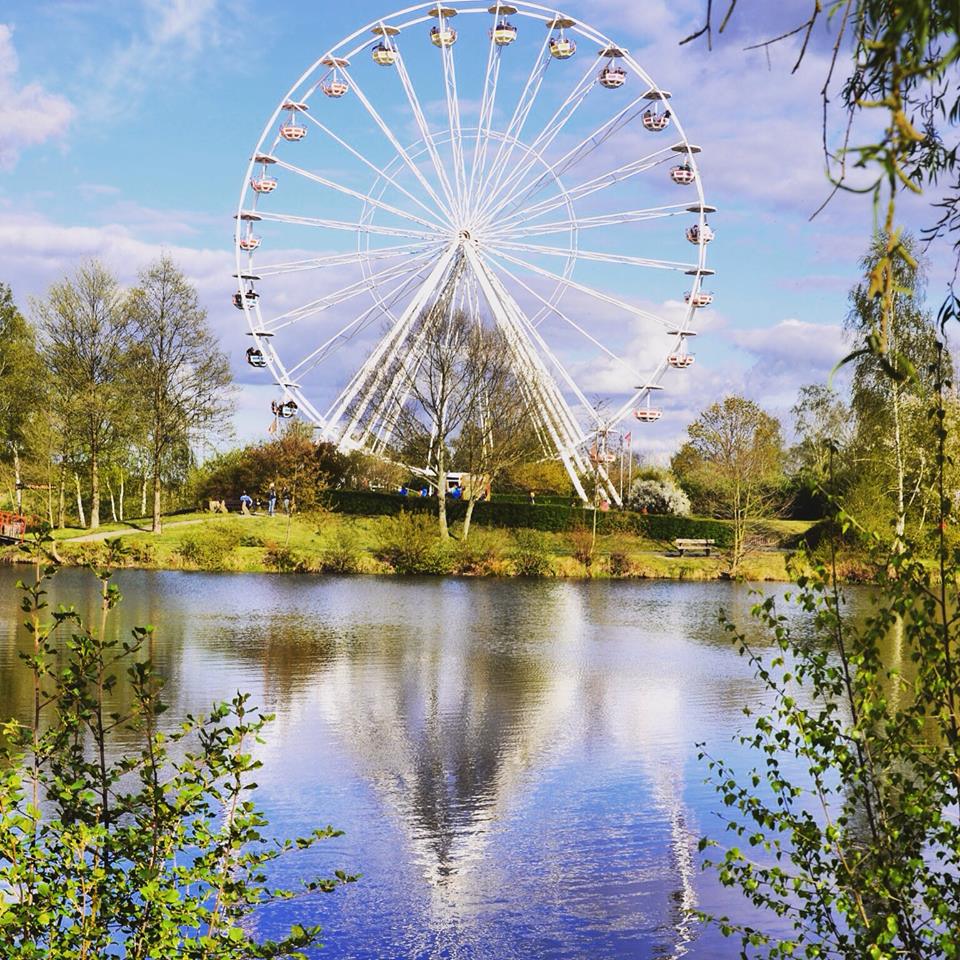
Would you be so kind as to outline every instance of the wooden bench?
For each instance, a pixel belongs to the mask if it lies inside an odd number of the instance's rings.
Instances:
[[[717,543],[712,539],[686,538],[677,538],[673,542],[678,554],[682,556],[689,552],[700,552],[706,556],[710,556],[712,547]]]

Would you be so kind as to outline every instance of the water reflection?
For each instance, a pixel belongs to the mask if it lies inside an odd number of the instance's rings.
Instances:
[[[725,950],[690,923],[686,910],[721,895],[695,867],[695,843],[715,802],[694,759],[696,741],[727,742],[745,702],[756,702],[760,692],[715,625],[720,603],[743,620],[752,600],[744,588],[728,584],[578,583],[282,577],[127,572],[119,576],[126,600],[118,631],[147,620],[158,622],[154,656],[168,681],[169,723],[241,688],[278,715],[263,752],[262,799],[279,831],[292,832],[331,821],[348,834],[283,870],[345,868],[364,872],[364,881],[340,895],[274,908],[258,921],[267,936],[282,922],[322,922],[331,931],[324,957],[711,957]],[[15,611],[7,571],[0,571],[0,713],[23,712],[29,702],[28,678],[13,669]],[[61,575],[57,592],[89,604],[95,584],[78,570]]]

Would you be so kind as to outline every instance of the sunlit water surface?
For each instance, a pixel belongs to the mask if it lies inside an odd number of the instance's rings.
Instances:
[[[294,922],[323,923],[328,958],[704,958],[736,956],[735,944],[685,919],[687,907],[748,917],[741,899],[698,868],[697,838],[723,832],[695,743],[708,740],[714,753],[744,763],[730,737],[744,725],[743,706],[760,704],[763,693],[717,623],[720,607],[750,630],[751,587],[727,583],[547,581],[243,575],[126,571],[116,577],[125,597],[116,626],[155,623],[154,660],[166,681],[167,725],[241,689],[276,717],[262,751],[259,798],[278,834],[297,834],[331,822],[346,834],[285,862],[281,879],[295,886],[301,876],[341,868],[364,876],[349,889],[271,908],[255,920],[265,937]],[[0,568],[0,715],[27,714],[30,681],[16,659],[20,613],[13,581],[24,572]],[[59,573],[52,596],[90,614],[96,607],[96,582],[84,570]]]

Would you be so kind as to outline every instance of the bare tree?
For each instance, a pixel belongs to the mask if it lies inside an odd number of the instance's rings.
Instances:
[[[422,462],[437,487],[438,520],[441,539],[449,539],[445,496],[451,455],[451,446],[465,424],[474,417],[491,358],[484,345],[484,336],[479,321],[462,310],[453,308],[447,297],[442,296],[419,316],[409,336],[412,348],[396,359],[386,374],[378,377],[378,396],[369,406],[371,418],[360,429],[369,429],[378,422],[398,449],[398,457],[408,462]]]
[[[532,393],[512,362],[506,339],[499,330],[485,331],[477,348],[479,355],[475,368],[480,381],[477,385],[475,402],[456,442],[455,459],[458,466],[471,476],[464,491],[467,504],[462,533],[463,540],[468,537],[475,505],[500,475],[520,463],[534,460],[546,454],[534,426],[537,415],[531,399]]]
[[[130,294],[130,313],[138,341],[135,362],[138,406],[143,419],[152,485],[152,530],[161,532],[161,496],[163,477],[173,457],[186,446],[223,422],[229,410],[229,390],[232,380],[228,358],[220,348],[207,323],[206,312],[199,305],[196,292],[170,258],[165,256],[140,274],[138,287]]]

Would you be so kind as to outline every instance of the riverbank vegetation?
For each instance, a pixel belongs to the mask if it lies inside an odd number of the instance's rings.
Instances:
[[[474,576],[531,576],[574,578],[661,578],[702,580],[729,577],[729,558],[726,549],[713,550],[710,556],[679,556],[671,541],[620,531],[599,534],[594,541],[592,530],[583,525],[565,531],[476,526],[467,541],[459,538],[460,524],[452,523],[452,538],[444,542],[438,535],[432,514],[401,511],[391,516],[359,516],[316,510],[291,517],[258,515],[218,518],[191,513],[168,521],[161,535],[127,530],[123,537],[125,566],[158,569],[277,573],[410,574]],[[765,528],[765,546],[748,552],[741,573],[750,580],[787,580],[789,559],[810,524],[802,521],[779,521]],[[110,550],[110,539],[77,540],[77,531],[66,531],[52,545],[61,561],[71,566],[102,562]]]
[[[251,934],[249,916],[266,905],[326,893],[356,878],[339,869],[330,877],[304,877],[296,890],[276,888],[266,879],[272,865],[339,833],[329,826],[290,840],[268,836],[268,820],[250,796],[259,762],[253,752],[271,718],[252,707],[246,694],[213,706],[206,716],[188,716],[170,732],[159,729],[158,718],[163,714],[162,683],[149,661],[152,627],[138,627],[127,640],[111,639],[110,619],[121,597],[108,566],[93,568],[101,589],[100,613],[93,622],[83,622],[73,609],[50,610],[45,596],[56,567],[41,537],[26,547],[35,563],[36,577],[22,588],[22,604],[33,648],[18,667],[32,675],[33,709],[29,717],[5,720],[0,727],[0,956],[26,960],[101,957],[227,959],[303,957],[303,950],[320,942],[320,927],[293,925],[272,942]],[[114,543],[104,559],[113,564],[121,559],[121,549]]]

